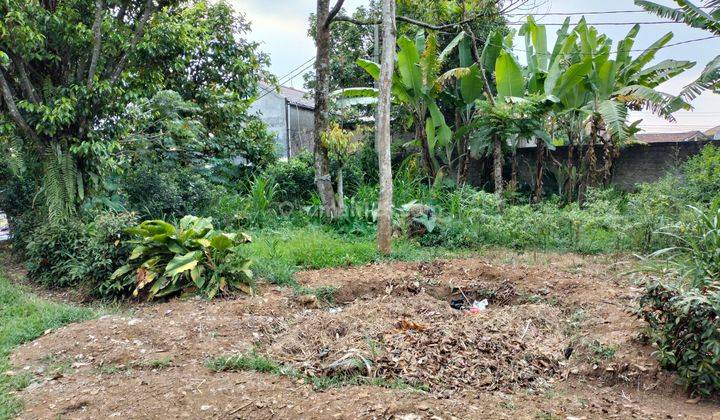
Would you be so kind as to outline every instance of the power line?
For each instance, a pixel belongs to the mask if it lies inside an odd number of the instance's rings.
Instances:
[[[589,26],[618,26],[637,25],[635,24],[644,25],[658,25],[675,24],[679,24],[686,25],[686,22],[666,21],[642,21],[640,22],[585,22]],[[539,25],[554,26],[563,26],[565,23],[539,23]],[[508,22],[507,25],[510,26],[518,26],[526,24],[528,22]]]
[[[523,13],[505,14],[505,16],[573,16],[596,15],[618,14],[641,13],[645,13],[652,14],[650,11],[644,10],[632,9],[634,10],[617,10],[599,11],[577,12],[557,12],[535,13]],[[700,7],[700,9],[712,9],[709,7]],[[674,9],[677,11],[684,11],[681,9]]]
[[[315,55],[287,73],[285,75],[278,79],[278,85],[281,85],[303,73],[314,65]],[[264,93],[256,99],[256,101],[261,99],[268,95],[275,90],[271,88],[270,89],[266,89]]]

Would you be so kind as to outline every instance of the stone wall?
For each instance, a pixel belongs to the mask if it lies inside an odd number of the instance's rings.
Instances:
[[[650,145],[633,145],[623,149],[614,164],[612,183],[620,189],[633,192],[638,184],[656,181],[675,170],[685,161],[700,152],[704,146],[714,141],[694,141],[692,142],[670,143],[654,143]],[[518,151],[518,177],[521,183],[533,185],[535,169],[535,148],[523,148]],[[559,147],[552,153],[558,161],[564,162],[567,156],[567,147]],[[601,165],[602,149],[598,148],[596,153]],[[554,178],[552,171],[547,171],[546,177]],[[546,184],[552,180],[546,179]]]

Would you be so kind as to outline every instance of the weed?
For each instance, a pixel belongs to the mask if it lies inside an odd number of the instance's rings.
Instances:
[[[588,344],[589,350],[593,353],[594,357],[594,362],[599,363],[600,361],[613,359],[619,347],[620,346],[614,345],[604,344],[597,340],[593,340]]]
[[[394,389],[429,392],[430,388],[424,384],[409,383],[399,378],[390,380],[383,378],[370,378],[359,375],[314,376],[301,373],[295,368],[283,365],[253,351],[245,354],[218,357],[210,360],[206,363],[206,367],[214,372],[237,371],[253,371],[291,377],[312,385],[314,389],[318,391],[347,386],[366,385]]]
[[[565,335],[569,337],[573,337],[577,335],[585,321],[587,320],[588,316],[584,309],[577,309],[569,318],[566,323],[564,330]]]
[[[213,359],[206,363],[206,367],[214,372],[233,371],[244,371],[249,370],[258,372],[280,374],[281,366],[268,358],[259,355],[253,351],[247,354],[241,355],[226,356]]]
[[[303,286],[296,286],[294,292],[297,295],[315,295],[319,301],[324,303],[328,305],[335,305],[335,300],[334,298],[337,291],[337,287],[327,286],[323,286],[315,288],[310,288]]]
[[[173,360],[169,357],[164,357],[166,358],[144,361],[136,362],[131,364],[131,367],[142,369],[161,370],[165,369],[172,366]]]

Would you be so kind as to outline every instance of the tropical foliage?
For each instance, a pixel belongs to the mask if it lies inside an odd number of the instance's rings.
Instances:
[[[177,227],[160,220],[146,221],[127,231],[138,238],[127,242],[135,246],[130,255],[128,263],[117,269],[109,279],[124,288],[132,288],[134,296],[144,296],[151,299],[182,293],[200,292],[211,298],[221,293],[225,294],[235,290],[252,293],[252,273],[249,268],[251,261],[240,254],[239,245],[250,242],[250,237],[244,234],[227,233],[215,231],[210,219],[186,216],[179,223]]]
[[[155,147],[174,141],[196,150],[203,136],[216,139],[202,149],[212,155],[242,155],[243,140],[236,137],[250,121],[246,111],[257,90],[257,80],[266,77],[267,58],[257,50],[257,45],[243,40],[249,24],[226,3],[138,0],[124,2],[79,0],[58,2],[9,0],[0,2],[0,14],[4,17],[0,26],[0,88],[7,111],[0,116],[0,141],[5,152],[13,156],[15,177],[25,180],[32,186],[38,203],[44,203],[42,215],[54,222],[68,220],[90,195],[104,193],[108,175],[118,169],[117,154],[123,150],[123,138],[133,140],[141,136]],[[156,113],[168,104],[167,115],[150,115],[156,123],[136,125],[139,121],[126,112]],[[179,120],[184,122],[171,127],[162,125]],[[172,129],[160,138],[158,129]]]
[[[704,7],[700,7],[687,0],[673,0],[679,8],[674,8],[643,0],[636,0],[635,3],[646,10],[667,19],[671,19],[677,22],[683,22],[692,27],[707,30],[715,36],[720,36],[720,3],[716,0],[704,0]],[[708,63],[698,79],[685,87],[681,93],[682,98],[693,99],[705,91],[711,91],[716,93],[720,91],[720,56],[717,56]]]

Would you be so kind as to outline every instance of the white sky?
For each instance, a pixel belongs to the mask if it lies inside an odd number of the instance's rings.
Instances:
[[[230,0],[237,10],[244,13],[252,23],[252,33],[250,38],[262,44],[262,50],[271,55],[271,71],[281,78],[315,56],[314,41],[307,36],[309,14],[316,9],[316,0]],[[720,124],[720,95],[705,93],[691,104],[696,108],[691,112],[681,111],[676,114],[677,123],[670,123],[647,112],[635,113],[633,119],[643,119],[641,126],[648,132],[659,132],[705,130]],[[696,78],[710,59],[720,54],[720,38],[662,49],[657,55],[657,62],[666,59],[689,60],[698,62],[696,67],[661,86],[661,90],[675,95],[683,86]],[[577,0],[550,0],[536,9],[534,13],[585,13],[597,11],[628,10],[641,10],[630,0],[607,0],[599,1]],[[708,32],[678,24],[643,25],[633,48],[645,48],[666,33],[672,31],[675,35],[672,43],[710,36]],[[630,22],[635,23],[665,21],[657,16],[643,12],[586,16],[587,22]],[[616,42],[624,37],[632,25],[612,26],[599,25],[598,28]],[[367,4],[368,0],[346,0],[346,10],[351,11],[361,5]],[[541,23],[561,23],[565,17],[555,16],[536,17]],[[285,84],[301,88],[303,80],[300,73]],[[549,43],[553,46],[556,26],[548,27],[550,38]],[[523,20],[523,16],[512,16],[509,21]],[[581,16],[572,16],[572,23],[576,22]],[[670,5],[669,1],[658,1]],[[525,47],[521,41],[519,48]],[[525,53],[518,53],[522,58]]]

